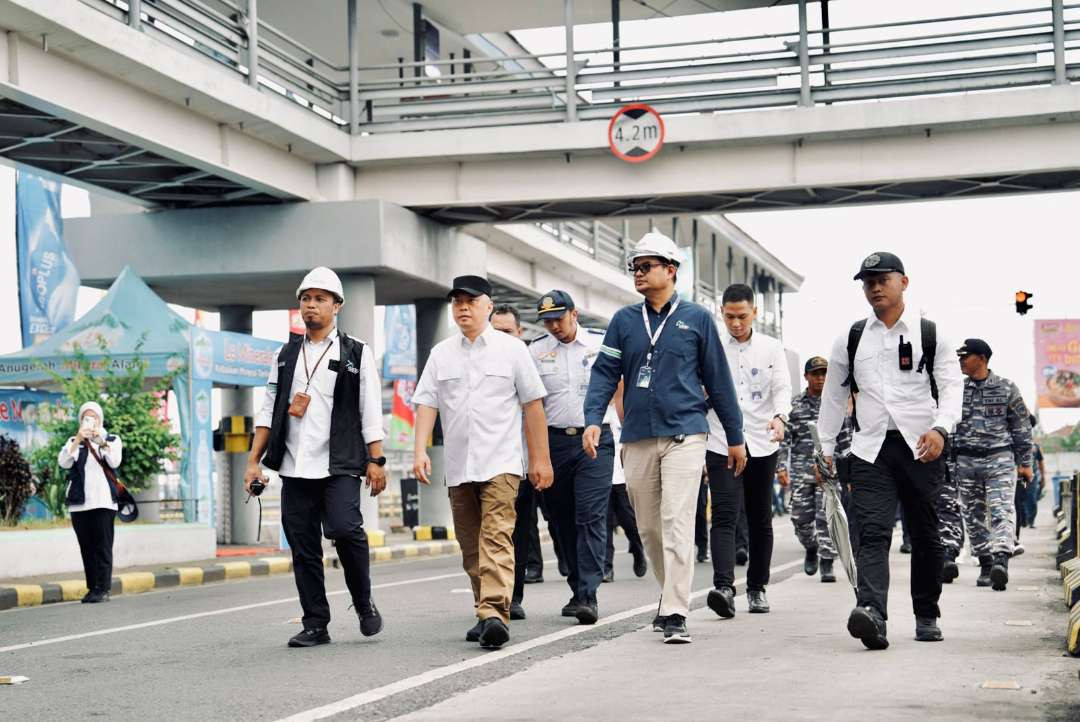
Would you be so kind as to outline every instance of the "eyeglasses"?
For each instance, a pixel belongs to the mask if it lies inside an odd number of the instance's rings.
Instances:
[[[638,264],[629,263],[627,267],[628,271],[634,274],[640,273],[644,275],[650,272],[653,267],[663,267],[671,264],[659,262],[646,262]]]

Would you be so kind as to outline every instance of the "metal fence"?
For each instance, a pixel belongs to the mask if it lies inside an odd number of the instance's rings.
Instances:
[[[625,102],[647,102],[663,113],[710,113],[772,107],[807,106],[1067,83],[1080,78],[1080,65],[1065,62],[1071,52],[1080,49],[1080,5],[1048,0],[1023,9],[825,29],[809,27],[803,5],[798,26],[784,33],[618,48],[604,48],[532,55],[404,62],[365,66],[334,63],[267,24],[244,14],[255,0],[81,0],[166,42],[182,44],[238,74],[248,83],[276,93],[351,132],[391,132],[555,122],[607,118]],[[350,28],[355,27],[356,0],[350,0]]]

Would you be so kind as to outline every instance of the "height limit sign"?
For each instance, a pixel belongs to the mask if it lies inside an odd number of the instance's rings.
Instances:
[[[663,120],[656,110],[646,104],[632,104],[620,108],[611,119],[608,129],[609,145],[613,154],[626,162],[639,163],[649,160],[657,154],[663,146],[665,131]]]

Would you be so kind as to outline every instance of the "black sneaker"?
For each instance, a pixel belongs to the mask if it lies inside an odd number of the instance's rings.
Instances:
[[[703,547],[698,547],[696,559],[697,563],[706,563],[709,558],[707,549]]]
[[[570,569],[566,562],[559,558],[558,563],[558,568],[560,575],[564,577],[568,577],[570,573]]]
[[[818,559],[818,551],[816,547],[813,547],[806,549],[804,560],[804,571],[806,575],[811,576],[815,575],[818,571],[819,566]]]
[[[108,602],[109,600],[109,595],[107,592],[97,591],[91,591],[81,601],[88,604]]]
[[[358,612],[360,623],[360,630],[363,636],[370,637],[375,635],[382,631],[383,625],[383,620],[373,601],[369,606],[369,610]]]
[[[663,632],[665,628],[667,620],[667,617],[658,614],[654,619],[652,623],[652,632]]]
[[[599,617],[597,601],[593,600],[581,604],[577,609],[576,616],[579,623],[586,625],[591,625],[596,623]]]
[[[707,597],[707,606],[722,618],[729,619],[735,616],[734,590],[728,587],[710,590]]]
[[[687,630],[684,617],[678,614],[674,614],[667,617],[664,629],[664,638],[663,640],[665,644],[684,644],[692,642],[691,636]]]
[[[326,628],[313,628],[309,629],[305,629],[291,638],[287,645],[294,648],[309,647],[330,643],[331,639]]]
[[[735,561],[737,565],[741,566],[747,564],[748,560],[748,551],[744,548],[741,547],[736,549],[735,557]]]
[[[929,642],[942,641],[943,637],[935,617],[922,617],[916,616],[916,626],[915,637],[917,641]]]
[[[481,647],[487,649],[498,649],[510,639],[509,630],[503,621],[495,616],[482,621],[482,628],[480,632],[478,641]]]
[[[481,632],[483,628],[483,621],[479,620],[475,625],[466,632],[465,639],[468,642],[479,642]]]
[[[946,556],[943,567],[943,583],[950,584],[959,577],[959,567],[956,561],[955,555],[950,551]]]
[[[526,613],[523,607],[519,601],[511,601],[509,612],[509,618],[513,621],[520,621],[526,619]]]
[[[886,635],[887,630],[885,621],[874,607],[866,606],[853,609],[848,619],[847,628],[852,637],[860,639],[869,650],[885,650],[889,645]]]
[[[581,601],[577,597],[572,597],[568,602],[561,610],[561,616],[566,617],[576,617],[577,611],[581,605]]]
[[[912,545],[906,542],[901,544],[899,551],[903,554],[912,554]]]
[[[764,590],[748,590],[747,595],[748,605],[750,613],[770,613],[770,608]]]
[[[836,576],[833,569],[834,560],[822,558],[820,561],[820,581],[823,583],[836,583]]]
[[[1009,580],[1008,569],[1008,563],[1009,555],[1006,553],[996,555],[989,574],[991,583],[992,589],[996,591],[1004,591]]]
[[[634,558],[633,567],[633,571],[636,577],[641,578],[646,574],[648,567],[646,558],[644,554],[642,554]]]

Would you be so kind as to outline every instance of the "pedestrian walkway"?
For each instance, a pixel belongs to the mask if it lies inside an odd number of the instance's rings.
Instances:
[[[965,565],[957,582],[945,587],[941,602],[944,643],[916,643],[908,589],[910,557],[892,551],[889,630],[890,649],[872,653],[847,634],[844,624],[855,599],[841,572],[838,583],[829,585],[799,573],[769,587],[772,614],[747,615],[744,596],[739,597],[737,618],[722,621],[697,600],[687,623],[695,643],[684,646],[665,646],[649,627],[540,664],[399,719],[419,721],[532,719],[532,711],[542,710],[544,719],[704,719],[722,717],[765,719],[975,719],[1076,719],[1080,712],[1079,661],[1063,656],[1064,606],[1052,555],[1056,548],[1052,527],[1047,520],[1039,530],[1023,530],[1028,553],[1012,560],[1009,589],[1002,593],[975,587],[976,567]],[[698,579],[708,572],[699,564]]]

